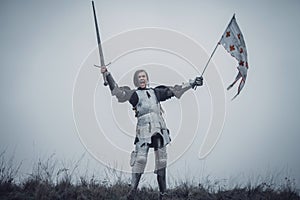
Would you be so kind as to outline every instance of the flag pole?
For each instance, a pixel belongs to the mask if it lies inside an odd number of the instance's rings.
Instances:
[[[209,63],[217,48],[219,44],[219,42],[218,42],[214,49],[207,62],[204,69],[203,70],[201,74],[201,78],[202,77],[207,68]]]
[[[204,68],[202,72],[201,77],[202,77],[207,68],[209,63],[217,48],[220,44],[221,38],[222,40],[223,34],[222,36],[218,42],[211,55]],[[235,19],[235,13],[234,13],[232,18],[227,26],[228,27],[231,22],[234,17]]]

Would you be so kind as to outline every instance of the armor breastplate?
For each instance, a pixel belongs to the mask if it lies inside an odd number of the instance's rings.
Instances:
[[[136,91],[139,99],[137,106],[136,105],[138,123],[137,124],[138,127],[148,125],[153,128],[165,128],[165,123],[163,117],[162,119],[161,111],[161,107],[156,97],[155,93],[153,89],[149,89],[145,90],[138,90]]]
[[[155,94],[153,89],[147,89],[145,90],[137,90],[136,92],[138,96],[139,101],[138,102],[136,108],[138,112],[137,117],[139,117],[149,113],[155,113],[160,114],[160,106],[158,102]]]
[[[144,90],[138,90],[136,91],[139,100],[136,106],[137,116],[137,125],[136,129],[137,133],[137,137],[139,140],[140,144],[146,143],[150,144],[151,142],[151,136],[156,133],[163,135],[164,140],[164,144],[168,144],[169,142],[169,138],[168,134],[162,134],[162,130],[167,130],[166,125],[161,113],[161,108],[154,91],[153,89],[148,89]]]

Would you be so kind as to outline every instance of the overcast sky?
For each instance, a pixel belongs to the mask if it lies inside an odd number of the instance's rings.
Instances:
[[[105,41],[123,32],[144,27],[155,27],[173,30],[187,36],[197,42],[209,56],[234,13],[243,33],[248,48],[249,70],[247,82],[240,96],[234,101],[229,101],[234,93],[229,93],[226,97],[226,117],[221,137],[212,152],[203,161],[197,158],[204,135],[203,131],[208,126],[211,109],[207,86],[197,89],[196,94],[201,117],[200,130],[193,143],[181,158],[170,167],[170,177],[184,169],[197,176],[205,174],[221,179],[227,179],[238,176],[236,181],[244,181],[249,178],[278,173],[283,177],[290,176],[296,180],[298,189],[300,184],[299,134],[300,101],[298,77],[300,73],[297,59],[300,55],[299,45],[300,25],[299,1],[254,1],[248,2],[230,1],[105,1],[97,0],[96,5],[102,40]],[[86,64],[96,46],[96,39],[91,4],[89,0],[43,1],[9,1],[2,0],[0,4],[0,71],[1,108],[0,123],[0,139],[1,150],[15,151],[15,159],[24,162],[23,171],[29,170],[31,164],[37,157],[51,155],[54,151],[59,159],[77,160],[86,150],[80,139],[75,126],[72,108],[73,87],[80,69]],[[237,72],[235,68],[236,62],[220,46],[213,58],[213,62],[220,72],[225,88],[230,84]],[[132,76],[135,66],[149,63],[152,55],[158,65],[163,54],[157,55],[153,52],[149,52],[150,58],[140,53],[124,56],[119,65],[128,65],[128,77]],[[118,112],[116,100],[111,99],[107,88],[102,87],[101,78],[95,96],[97,103],[95,112],[101,115],[101,105],[109,103],[116,106],[107,112]],[[181,83],[186,76],[174,73],[175,78],[160,81],[166,84]],[[176,99],[171,102],[178,111],[169,110],[167,121],[171,121],[173,113],[180,115],[180,105]],[[169,128],[178,135],[176,123],[170,122]],[[116,78],[121,81],[123,75],[117,73],[117,67],[112,66],[110,70],[115,70]],[[131,114],[130,105],[120,104],[122,109]],[[194,92],[189,92],[183,101],[193,96]],[[91,67],[90,72],[99,75],[97,70]],[[95,163],[93,167],[101,169],[101,164]],[[115,123],[105,124],[113,129]],[[87,153],[87,157],[93,161],[93,156]],[[131,118],[133,129],[135,118]],[[205,66],[196,66],[200,70]],[[172,62],[165,61],[170,66]],[[165,109],[168,113],[168,104]],[[140,62],[135,62],[138,57]],[[160,80],[151,79],[155,82]]]

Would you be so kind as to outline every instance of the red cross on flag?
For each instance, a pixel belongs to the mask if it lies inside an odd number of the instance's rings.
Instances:
[[[240,79],[241,79],[238,89],[238,90],[237,94],[233,97],[233,99],[239,94],[243,87],[244,87],[247,75],[248,65],[247,54],[246,45],[243,36],[237,23],[234,15],[231,20],[222,37],[219,43],[220,44],[226,49],[228,53],[229,53],[236,59],[237,59],[239,65],[237,66],[238,72],[238,73],[234,81],[227,89],[228,90],[233,87],[234,84]]]

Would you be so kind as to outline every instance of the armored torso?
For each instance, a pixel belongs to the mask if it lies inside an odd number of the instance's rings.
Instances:
[[[137,120],[137,126],[136,128],[138,141],[141,145],[145,143],[151,144],[151,136],[156,133],[157,133],[161,134],[164,139],[164,141],[165,145],[169,143],[170,141],[169,136],[167,132],[167,128],[161,112],[161,106],[159,102],[153,89],[151,88],[149,89],[137,90],[136,93],[138,97],[138,102],[135,108],[137,113],[136,112]]]

